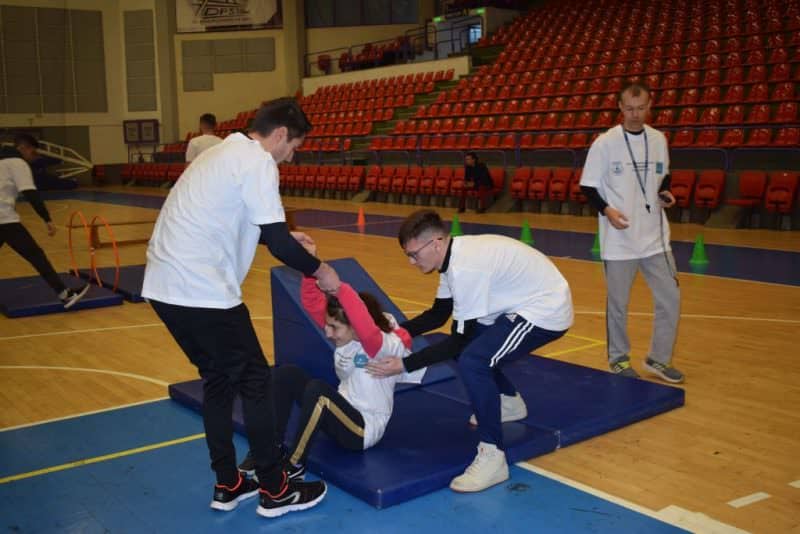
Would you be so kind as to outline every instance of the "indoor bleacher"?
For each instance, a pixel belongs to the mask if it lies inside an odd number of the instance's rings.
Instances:
[[[800,8],[791,2],[784,11],[781,2],[726,1],[657,3],[610,2],[598,0],[568,10],[556,3],[545,3],[482,39],[476,50],[491,50],[490,60],[455,81],[453,71],[420,71],[415,74],[372,78],[367,70],[360,81],[322,86],[300,100],[315,127],[300,150],[299,165],[287,166],[282,190],[287,194],[348,198],[363,190],[384,201],[441,204],[460,193],[464,171],[454,166],[452,157],[470,150],[496,156],[491,165],[496,194],[512,198],[511,209],[536,209],[542,200],[570,206],[569,213],[588,213],[578,183],[582,161],[594,137],[620,121],[616,92],[629,80],[643,81],[655,92],[651,124],[665,132],[673,153],[673,166],[684,179],[672,182],[680,211],[700,210],[703,221],[718,207],[737,204],[739,185],[726,185],[726,179],[748,176],[747,159],[755,153],[756,163],[782,153],[795,164],[800,140],[797,83],[800,78]],[[745,188],[750,196],[749,212],[761,208],[768,213],[792,214],[798,173],[796,167],[762,170],[766,179],[760,189]],[[194,132],[188,132],[184,141],[168,144],[153,157],[157,164],[132,164],[122,168],[122,179],[129,183],[156,185],[173,183],[183,169],[178,161]],[[247,110],[217,125],[219,136],[245,129],[256,110]],[[607,18],[595,17],[595,11],[613,5],[619,9]],[[436,155],[451,155],[445,164],[436,164]]]

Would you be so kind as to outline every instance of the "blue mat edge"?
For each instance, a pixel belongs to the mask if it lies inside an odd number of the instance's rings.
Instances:
[[[64,309],[63,304],[54,297],[54,300],[40,305],[26,308],[9,308],[0,301],[0,312],[8,318],[21,318],[58,313],[62,313],[121,305],[123,302],[123,297],[112,292],[104,288],[92,288],[89,292],[94,292],[99,291],[108,293],[99,296],[95,295],[90,299],[83,299],[69,309]],[[12,280],[16,279],[37,281],[42,280],[40,276],[36,275],[34,276],[29,276],[6,279],[4,280]],[[63,280],[65,277],[79,279],[70,273],[58,273]]]

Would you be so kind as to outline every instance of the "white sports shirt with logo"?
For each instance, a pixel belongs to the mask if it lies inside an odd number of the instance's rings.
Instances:
[[[628,133],[627,137],[642,180],[645,180],[645,133],[649,150],[647,173],[643,193],[626,144],[622,125],[617,125],[599,136],[590,147],[584,166],[580,185],[596,188],[607,204],[623,213],[629,222],[629,227],[619,230],[613,227],[605,216],[599,215],[599,233],[602,259],[607,260],[629,260],[649,257],[670,250],[670,233],[668,221],[658,199],[658,192],[662,182],[669,171],[669,157],[667,143],[663,133],[645,124],[644,133],[636,135]],[[650,205],[650,212],[645,208]]]
[[[171,190],[159,214],[148,248],[142,295],[146,298],[181,306],[226,309],[232,308],[242,303],[241,285],[252,264],[261,232],[260,225],[286,221],[279,193],[279,170],[273,158],[258,142],[240,133],[227,136],[224,142],[205,151],[187,169]]]

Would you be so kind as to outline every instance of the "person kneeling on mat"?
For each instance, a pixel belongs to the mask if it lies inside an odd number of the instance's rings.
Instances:
[[[432,308],[402,325],[414,336],[441,327],[452,314],[454,333],[443,341],[403,358],[389,358],[369,363],[368,370],[376,376],[391,376],[458,356],[459,371],[474,411],[480,441],[475,459],[463,474],[453,479],[449,487],[457,492],[476,492],[507,480],[509,476],[501,423],[527,417],[524,402],[502,370],[504,366],[563,336],[573,321],[573,309],[569,285],[553,263],[539,251],[512,238],[496,235],[450,236],[439,215],[433,210],[420,210],[408,216],[401,226],[398,239],[409,261],[425,274],[439,271],[439,288]]]
[[[301,283],[301,303],[315,323],[324,329],[326,337],[335,344],[334,360],[335,372],[340,381],[338,389],[319,379],[313,379],[301,368],[291,364],[274,367],[273,376],[277,436],[284,436],[293,405],[296,402],[301,412],[296,437],[286,451],[289,476],[302,479],[305,473],[305,462],[315,433],[320,428],[343,448],[357,451],[371,448],[382,438],[393,411],[394,389],[398,382],[420,383],[426,369],[377,380],[366,372],[365,366],[368,360],[378,360],[385,356],[410,353],[411,337],[407,331],[399,326],[393,316],[383,311],[374,296],[368,293],[357,293],[347,283],[342,283],[336,293],[327,295],[320,290],[314,278],[304,277]],[[249,452],[247,457],[238,467],[242,473],[253,476],[255,464]],[[312,255],[316,255],[316,247],[312,244],[303,244]]]

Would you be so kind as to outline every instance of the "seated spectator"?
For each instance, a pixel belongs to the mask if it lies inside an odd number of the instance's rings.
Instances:
[[[487,167],[484,163],[479,161],[475,152],[468,152],[465,157],[465,169],[464,186],[461,191],[459,200],[458,213],[464,213],[466,204],[466,197],[469,191],[474,191],[478,198],[478,206],[476,210],[477,213],[482,213],[486,210],[488,200],[493,191],[493,183],[491,176]]]

